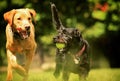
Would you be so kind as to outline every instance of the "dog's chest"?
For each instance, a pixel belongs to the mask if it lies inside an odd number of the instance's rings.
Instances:
[[[75,39],[76,40],[72,40],[72,41],[68,43],[67,48],[68,48],[68,52],[73,53],[77,53],[80,49],[81,45],[80,41]]]
[[[23,53],[25,51],[24,47],[20,46],[22,45],[17,46],[13,44],[12,48],[11,46],[11,51],[12,51],[16,53]]]
[[[16,40],[14,40],[14,43],[10,46],[10,50],[14,52],[15,53],[22,53],[26,51],[31,50],[32,46],[32,43],[30,41],[20,40],[22,41]]]

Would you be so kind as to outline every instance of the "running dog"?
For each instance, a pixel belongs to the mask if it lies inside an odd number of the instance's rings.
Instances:
[[[36,45],[34,31],[35,33],[34,26],[32,23],[32,19],[35,17],[36,13],[35,10],[31,9],[14,9],[10,11],[9,11],[5,13],[4,12],[4,17],[5,21],[9,22],[8,23],[6,27],[6,40],[7,40],[6,44],[7,58],[8,62],[7,75],[6,81],[12,81],[13,77],[13,73],[12,71],[13,69],[22,76],[23,76],[23,81],[27,81],[29,68],[32,60],[35,53]],[[17,55],[22,55],[24,56],[25,60],[24,63],[20,64],[19,65]],[[20,59],[24,58],[23,57],[21,58]]]
[[[70,73],[74,73],[79,75],[80,79],[85,80],[89,72],[90,68],[89,46],[88,42],[84,39],[83,39],[81,34],[78,29],[74,28],[68,28],[64,26],[63,25],[58,15],[58,12],[56,8],[55,4],[51,3],[51,9],[52,13],[53,25],[54,23],[58,32],[58,35],[53,38],[53,41],[56,45],[57,50],[56,51],[56,66],[54,74],[54,76],[57,78],[60,74],[61,71],[63,73],[62,78],[63,76],[63,81],[68,81]]]

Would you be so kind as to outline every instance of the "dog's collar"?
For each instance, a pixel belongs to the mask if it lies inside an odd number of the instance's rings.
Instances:
[[[82,55],[85,51],[86,47],[84,43],[82,47],[80,50],[76,55],[76,57],[78,57],[82,56]]]

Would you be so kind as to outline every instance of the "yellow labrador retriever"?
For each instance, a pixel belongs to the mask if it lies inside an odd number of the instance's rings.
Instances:
[[[6,47],[8,63],[7,76],[6,81],[12,81],[13,78],[12,69],[15,69],[17,73],[19,73],[22,77],[23,75],[23,81],[26,81],[28,77],[28,73],[31,62],[35,52],[36,47],[36,43],[34,37],[35,37],[34,32],[35,32],[34,27],[34,25],[32,23],[32,18],[34,18],[36,14],[36,12],[32,9],[14,9],[10,11],[9,11],[4,14],[4,18],[8,23],[6,29],[6,40],[7,38]],[[25,57],[24,65],[20,65],[18,62],[17,54],[18,55],[24,55]]]

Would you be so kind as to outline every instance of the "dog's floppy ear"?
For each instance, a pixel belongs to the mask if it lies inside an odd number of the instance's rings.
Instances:
[[[13,18],[16,11],[15,9],[12,10],[5,13],[4,14],[4,20],[7,21],[10,26],[12,25]]]
[[[51,2],[50,5],[51,3],[51,8],[52,16],[53,24],[55,24],[57,30],[65,29],[64,28],[64,26],[63,26],[58,14],[58,11],[54,3]]]
[[[35,17],[36,15],[36,11],[33,9],[29,9],[29,11],[32,17]]]
[[[81,32],[77,29],[76,28],[73,32],[73,36],[82,38]]]
[[[30,13],[33,18],[34,22],[37,22],[35,21],[36,11],[33,9],[28,9]]]

